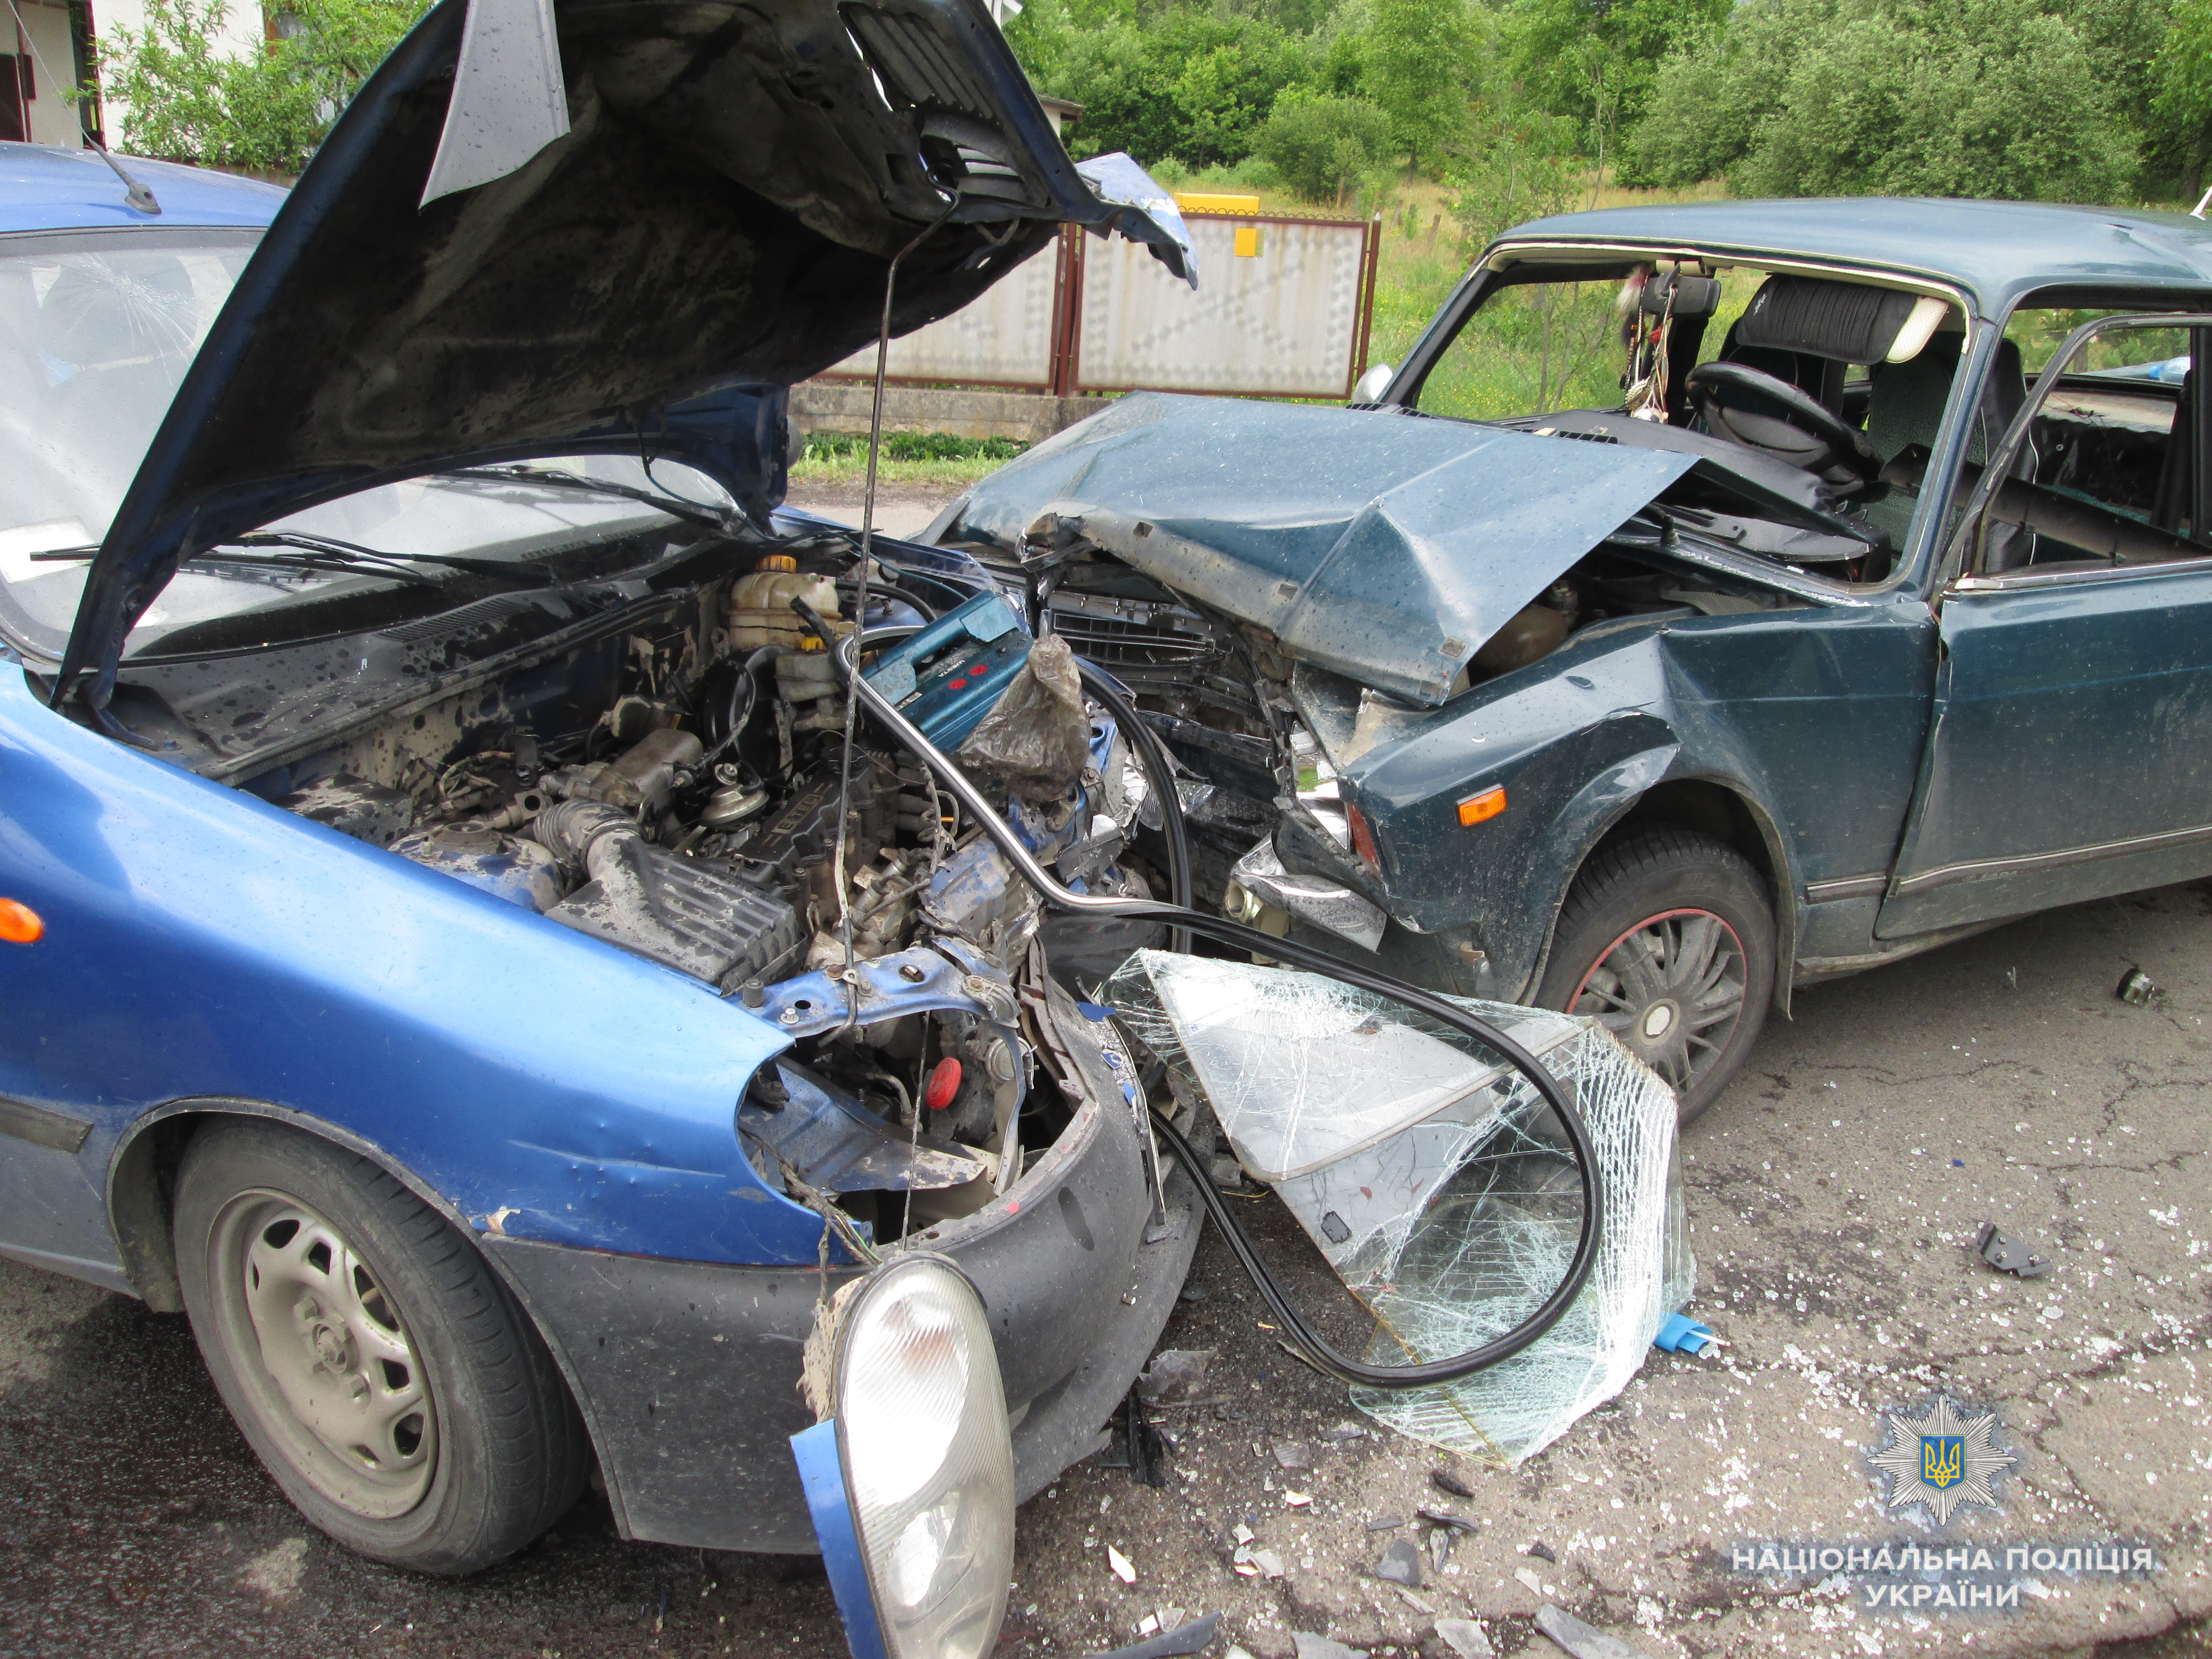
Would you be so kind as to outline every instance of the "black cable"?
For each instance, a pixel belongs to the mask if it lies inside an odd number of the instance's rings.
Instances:
[[[1191,859],[1185,818],[1175,786],[1173,765],[1157,734],[1142,721],[1133,704],[1121,695],[1109,675],[1079,657],[1075,662],[1085,687],[1115,716],[1120,727],[1137,750],[1156,799],[1162,802],[1163,833],[1168,846],[1170,901],[1188,909],[1193,902]],[[1170,949],[1188,953],[1191,938],[1188,929],[1179,927],[1170,932]]]
[[[708,765],[734,746],[759,702],[758,672],[785,653],[787,647],[766,646],[755,650],[747,659],[732,684],[726,712],[725,735],[702,757],[701,767]],[[745,699],[743,712],[739,713],[738,702],[741,692]]]
[[[1208,1213],[1276,1317],[1299,1349],[1322,1370],[1350,1384],[1389,1389],[1431,1387],[1451,1382],[1508,1359],[1537,1340],[1579,1293],[1582,1280],[1570,1274],[1534,1316],[1490,1344],[1448,1359],[1399,1366],[1374,1366],[1340,1354],[1307,1324],[1261,1261],[1246,1234],[1213,1186],[1196,1152],[1164,1113],[1152,1111],[1153,1129],[1188,1173]]]
[[[903,627],[854,631],[832,648],[832,662],[854,702],[865,702],[884,726],[939,778],[1048,908],[1056,912],[1164,921],[1244,952],[1267,956],[1398,1002],[1491,1050],[1531,1082],[1557,1117],[1575,1156],[1583,1201],[1577,1243],[1565,1275],[1537,1310],[1503,1337],[1462,1355],[1407,1367],[1367,1367],[1346,1360],[1286,1315],[1285,1322],[1317,1365],[1332,1374],[1375,1387],[1425,1387],[1472,1374],[1522,1351],[1552,1327],[1577,1297],[1592,1270],[1602,1230],[1602,1198],[1589,1132],[1565,1088],[1533,1054],[1507,1034],[1445,998],[1294,941],[1164,901],[1073,893],[1055,880],[968,777],[856,669],[863,645],[910,636],[919,629]],[[1271,1305],[1287,1311],[1288,1304],[1205,1179],[1200,1188],[1243,1264]],[[793,599],[793,609],[811,621],[803,600]]]

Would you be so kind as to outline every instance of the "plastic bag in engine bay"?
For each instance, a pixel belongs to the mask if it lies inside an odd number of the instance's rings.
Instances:
[[[1448,1029],[1382,997],[1316,975],[1147,950],[1129,959],[1103,994],[1131,1036],[1165,1063],[1177,1095],[1207,1102],[1243,1168],[1274,1188],[1349,1290],[1376,1319],[1366,1361],[1388,1366],[1426,1362],[1477,1348],[1522,1322],[1565,1274],[1582,1219],[1579,1175],[1532,1082]],[[1639,1366],[1665,1314],[1686,1304],[1695,1284],[1674,1155],[1676,1102],[1664,1083],[1590,1018],[1452,997],[1530,1050],[1572,1093],[1596,1152],[1605,1225],[1591,1277],[1557,1324],[1520,1354],[1455,1383],[1418,1390],[1352,1389],[1353,1401],[1371,1416],[1417,1438],[1500,1465],[1518,1464],[1624,1387]]]

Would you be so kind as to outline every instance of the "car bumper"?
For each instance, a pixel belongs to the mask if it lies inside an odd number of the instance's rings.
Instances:
[[[859,1270],[782,1265],[742,1267],[634,1257],[483,1235],[479,1241],[529,1310],[559,1360],[591,1429],[616,1521],[624,1537],[698,1547],[812,1553],[817,1542],[787,1437],[814,1422],[798,1390],[801,1352],[819,1304]],[[989,1314],[1012,1419],[1018,1502],[1103,1444],[1104,1425],[1144,1364],[1172,1310],[1195,1247],[1200,1217],[1186,1176],[1176,1170],[1166,1184],[1164,1217],[1153,1203],[1146,1151],[1133,1114],[1118,1101],[1083,1109],[1058,1141],[1005,1197],[980,1212],[917,1235],[915,1243],[954,1259],[976,1285]]]

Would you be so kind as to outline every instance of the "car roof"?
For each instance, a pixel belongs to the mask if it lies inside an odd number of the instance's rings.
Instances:
[[[125,185],[94,149],[0,142],[0,233],[134,227],[266,227],[287,197],[281,187],[210,169],[130,157],[118,157],[128,171],[152,191],[161,210],[157,216],[142,213],[125,205]]]
[[[1674,244],[1715,253],[1792,258],[1933,276],[1966,291],[1984,315],[2003,315],[2030,292],[2052,287],[2093,290],[2126,286],[2201,291],[2212,288],[2212,226],[2186,214],[2049,204],[1883,198],[1714,202],[1607,209],[1539,219],[1504,233],[1493,246],[1534,240]]]

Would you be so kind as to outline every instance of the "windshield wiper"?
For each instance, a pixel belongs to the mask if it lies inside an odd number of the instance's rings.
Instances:
[[[639,501],[677,519],[711,530],[726,531],[729,526],[727,518],[693,502],[659,491],[584,477],[569,472],[510,466],[453,470],[430,475],[442,478],[526,484],[567,489]]]
[[[435,588],[441,586],[436,579],[409,566],[430,564],[514,582],[519,576],[533,584],[553,580],[542,562],[497,560],[452,555],[386,552],[335,538],[298,532],[247,532],[205,551],[188,556],[180,562],[247,565],[384,576],[398,581]],[[33,562],[84,561],[99,553],[96,546],[43,551],[28,556]],[[228,549],[261,550],[273,548],[299,550],[285,553],[234,552]]]

